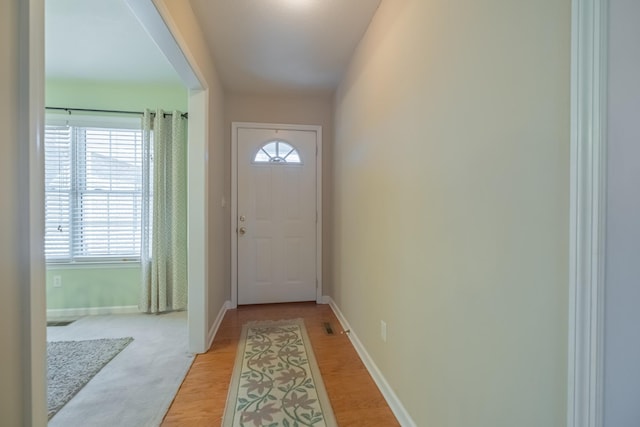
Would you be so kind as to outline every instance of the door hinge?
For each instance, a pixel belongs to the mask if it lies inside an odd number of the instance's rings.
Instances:
[[[315,221],[317,225],[318,222],[318,211],[316,211],[316,216]]]

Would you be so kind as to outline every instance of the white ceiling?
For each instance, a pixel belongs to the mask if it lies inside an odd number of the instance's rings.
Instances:
[[[179,84],[180,80],[173,68],[146,32],[123,0],[45,0],[45,58],[47,79],[76,79],[94,81],[165,83]]]
[[[224,85],[232,91],[253,93],[259,92],[319,91],[335,89],[355,48],[365,31],[381,0],[190,0],[215,60],[216,65]]]
[[[190,0],[215,61],[223,84],[229,91],[247,93],[277,93],[329,91],[335,89],[357,44],[364,33],[381,0]],[[46,0],[46,78],[139,82],[180,83],[177,74],[138,22],[123,0]]]

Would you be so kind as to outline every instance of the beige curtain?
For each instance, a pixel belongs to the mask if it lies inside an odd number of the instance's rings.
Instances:
[[[142,284],[139,307],[142,312],[155,313],[187,309],[187,151],[186,120],[178,110],[168,114],[160,110],[153,113],[147,110],[143,117],[144,172],[145,204],[142,209],[145,225],[143,229]]]

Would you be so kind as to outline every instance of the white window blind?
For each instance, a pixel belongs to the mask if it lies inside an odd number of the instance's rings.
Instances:
[[[142,222],[142,132],[138,129],[122,129],[109,127],[67,126],[46,125],[45,134],[45,219],[46,223],[45,238],[45,254],[48,262],[106,261],[111,260],[137,260],[140,256]]]
[[[64,126],[45,126],[45,253],[47,259],[65,260],[71,258],[70,237],[71,181],[71,128]]]

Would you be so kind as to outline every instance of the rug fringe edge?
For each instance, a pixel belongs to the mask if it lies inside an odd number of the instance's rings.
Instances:
[[[304,319],[300,318],[296,318],[292,319],[267,320],[250,321],[243,324],[243,326],[252,327],[272,326],[291,325],[291,324],[304,325]]]

